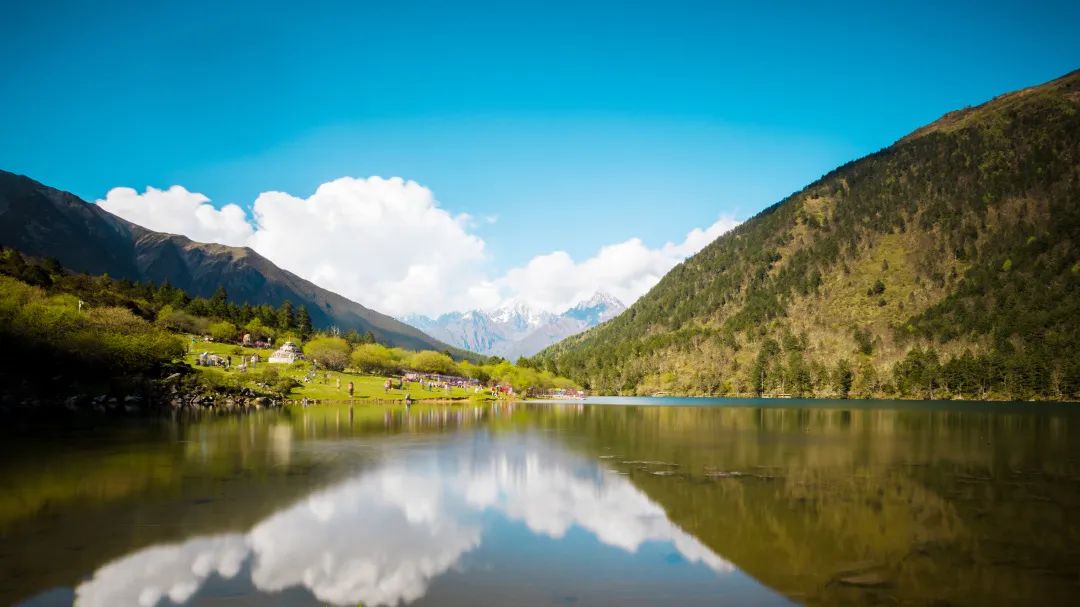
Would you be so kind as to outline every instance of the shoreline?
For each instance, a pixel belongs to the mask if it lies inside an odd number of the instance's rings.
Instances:
[[[404,399],[355,398],[351,399],[316,399],[308,398],[307,406],[321,405],[405,405]],[[465,397],[461,398],[413,399],[411,404],[491,404],[511,402],[523,402],[529,399],[482,399],[478,400]],[[304,406],[303,399],[290,399],[283,401],[282,406]]]
[[[105,394],[82,394],[41,399],[4,399],[0,412],[24,418],[55,417],[59,413],[76,416],[81,415],[127,418],[179,412],[209,412],[217,414],[230,414],[288,407],[305,407],[305,398],[249,391],[234,393],[195,390],[187,391],[177,386],[159,386],[149,390],[135,390],[124,396]],[[759,401],[748,406],[802,406],[808,402],[830,403],[847,402],[856,407],[876,402],[933,403],[1020,405],[1080,405],[1080,401],[1048,399],[1020,400],[990,396],[985,399],[957,398],[936,398],[932,399],[892,396],[845,398],[837,396],[813,396],[703,395],[631,395],[608,394],[589,396],[585,399],[549,397],[480,398],[462,397],[413,398],[412,405],[473,405],[480,406],[509,403],[619,405],[630,406],[679,406],[672,402],[664,403],[664,399],[686,399],[686,406],[698,406],[710,400],[745,401]],[[307,406],[405,406],[405,399],[362,396],[351,398],[306,398]],[[604,399],[633,399],[638,402],[596,402]]]

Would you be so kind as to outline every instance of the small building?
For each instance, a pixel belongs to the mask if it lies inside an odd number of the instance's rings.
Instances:
[[[273,363],[290,364],[303,358],[302,352],[298,346],[289,341],[284,344],[269,356],[268,362]]]

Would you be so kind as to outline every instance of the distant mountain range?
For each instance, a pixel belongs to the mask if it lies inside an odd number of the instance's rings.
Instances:
[[[405,322],[441,340],[461,348],[484,354],[500,356],[512,361],[522,356],[531,356],[550,345],[618,316],[626,308],[621,302],[606,293],[597,292],[590,299],[581,302],[558,315],[535,310],[525,302],[515,301],[493,310],[448,313],[435,318],[416,315],[403,318]]]
[[[230,300],[240,303],[280,305],[285,300],[306,307],[316,327],[336,326],[343,330],[371,331],[380,342],[412,349],[454,349],[413,327],[333,293],[278,267],[251,249],[199,243],[182,236],[151,231],[113,215],[96,205],[87,203],[76,196],[44,185],[27,177],[0,170],[0,243],[32,256],[57,258],[65,268],[90,274],[108,274],[113,277],[156,283],[167,282],[197,296],[211,296],[219,286],[225,287]]]

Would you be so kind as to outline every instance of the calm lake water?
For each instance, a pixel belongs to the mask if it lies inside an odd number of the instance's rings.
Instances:
[[[242,416],[106,421],[11,427],[4,431],[0,453],[0,604],[112,607],[130,605],[742,605],[839,604],[1068,605],[1080,594],[1080,405],[665,399],[592,399],[588,403],[423,407],[324,407],[258,412]]]

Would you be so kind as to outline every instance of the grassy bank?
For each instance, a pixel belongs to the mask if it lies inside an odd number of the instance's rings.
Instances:
[[[212,384],[223,385],[236,389],[247,388],[257,391],[266,390],[266,379],[275,373],[280,378],[293,379],[297,385],[284,395],[291,400],[310,399],[324,401],[338,401],[350,399],[347,388],[350,381],[354,384],[353,400],[382,401],[403,401],[407,393],[415,401],[478,400],[492,400],[490,393],[485,389],[479,393],[460,388],[426,390],[418,383],[406,383],[402,389],[383,390],[387,376],[366,374],[349,369],[338,371],[319,369],[309,381],[305,381],[312,367],[309,361],[301,361],[291,364],[278,364],[261,362],[244,372],[238,369],[241,357],[249,359],[257,353],[262,361],[267,361],[272,350],[196,340],[191,344],[189,335],[188,342],[191,349],[183,359],[195,368],[197,373]],[[232,368],[195,366],[198,356],[205,352],[223,357],[233,356]],[[395,377],[393,385],[398,385]]]

